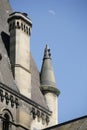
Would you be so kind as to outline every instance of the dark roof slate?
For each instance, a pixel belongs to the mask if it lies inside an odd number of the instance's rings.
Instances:
[[[87,115],[85,116],[84,116],[71,120],[57,125],[44,129],[45,130],[86,130],[87,128]]]
[[[46,108],[47,110],[48,108],[46,104],[43,96],[40,90],[40,78],[38,69],[36,65],[32,56],[31,54],[31,59],[30,63],[31,63],[30,67],[31,73],[31,87],[32,85],[31,94],[31,99],[36,102],[40,105]]]
[[[0,32],[3,31],[7,33],[8,33],[8,25],[7,20],[8,18],[10,13],[12,13],[12,10],[10,5],[8,1],[9,0],[0,0]]]
[[[0,0],[0,54],[2,58],[0,60],[0,82],[6,85],[10,88],[18,92],[19,92],[19,91],[15,83],[12,75],[10,63],[7,52],[5,47],[9,48],[8,47],[9,41],[8,28],[7,17],[8,19],[9,15],[12,11],[11,7],[10,6],[8,1],[6,0]]]

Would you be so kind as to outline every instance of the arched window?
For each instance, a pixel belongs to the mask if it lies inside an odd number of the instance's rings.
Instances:
[[[19,21],[17,21],[17,28],[19,29],[20,28]]]
[[[9,119],[10,121],[9,116],[6,112],[6,114],[4,114],[3,126],[3,130],[9,130]]]

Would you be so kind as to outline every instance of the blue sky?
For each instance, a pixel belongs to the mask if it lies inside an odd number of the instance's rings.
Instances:
[[[59,117],[59,123],[67,121],[82,116],[87,115],[87,101],[86,103],[87,95],[87,0],[10,0],[10,2],[14,11],[17,11],[26,12],[31,19],[33,23],[31,38],[31,51],[39,70],[40,70],[42,62],[43,54],[46,43],[50,47],[52,56],[52,61],[54,69],[57,85],[61,92],[58,103],[59,103],[59,114],[58,119]]]

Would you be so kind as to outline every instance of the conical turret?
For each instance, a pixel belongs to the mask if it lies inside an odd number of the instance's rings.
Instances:
[[[51,55],[50,50],[47,45],[46,45],[44,53],[43,61],[41,70],[40,77],[41,87],[40,87],[45,99],[47,105],[50,111],[52,111],[52,115],[50,120],[50,124],[49,124],[50,126],[54,125],[58,123],[58,117],[57,119],[58,113],[58,98],[57,98],[59,94],[59,90],[57,89],[56,84],[54,73],[51,59]]]
[[[46,46],[44,52],[43,62],[42,65],[40,77],[41,87],[42,93],[44,93],[48,91],[51,91],[57,95],[59,95],[59,91],[56,87],[56,83],[55,79],[54,72],[51,59],[51,55],[50,50],[46,44]]]

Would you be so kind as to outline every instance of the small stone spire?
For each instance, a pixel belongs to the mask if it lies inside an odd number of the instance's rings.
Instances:
[[[50,49],[49,50],[48,45],[46,45],[44,52],[44,54],[42,66],[40,75],[41,89],[43,89],[43,90],[49,87],[51,91],[51,89],[52,87],[52,91],[56,93],[57,94],[56,92],[58,91],[54,90],[58,88],[56,88],[56,83],[55,79],[54,72],[52,64],[51,56]],[[55,89],[53,89],[54,87]]]

